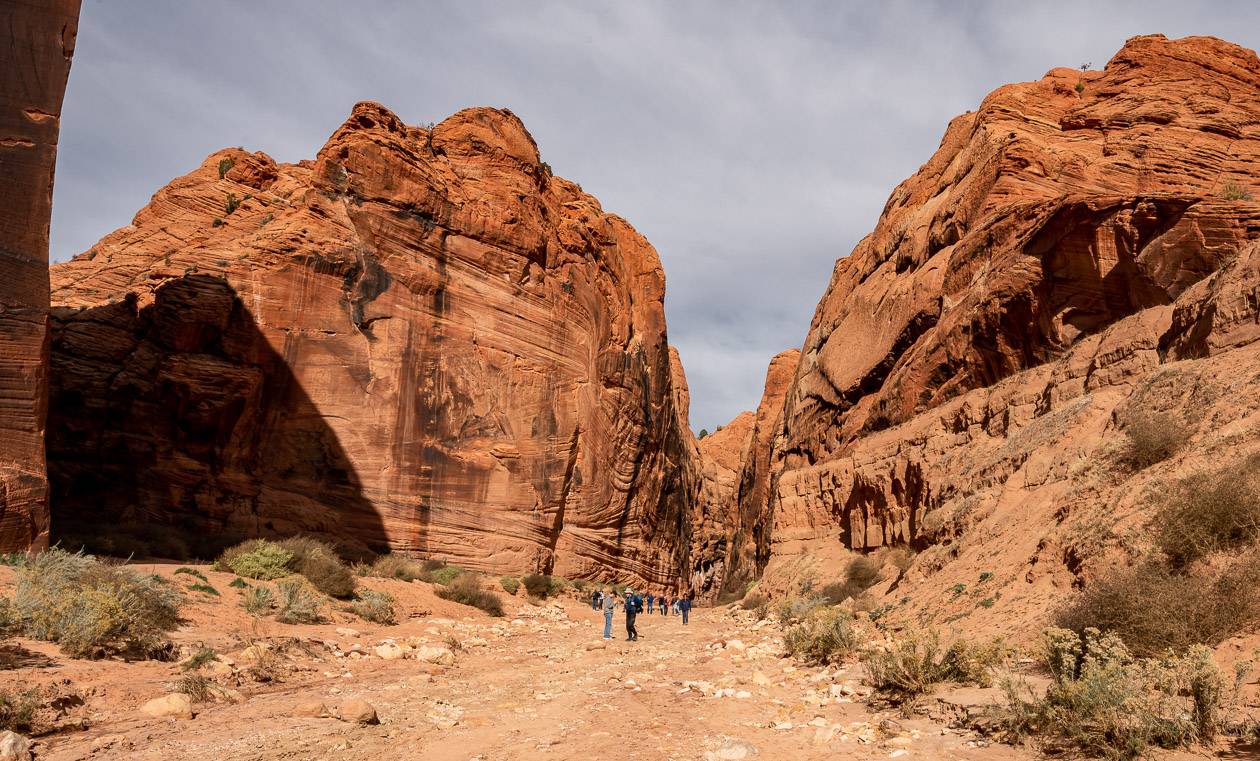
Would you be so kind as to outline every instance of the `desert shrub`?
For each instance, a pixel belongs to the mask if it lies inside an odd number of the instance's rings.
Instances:
[[[913,563],[914,559],[913,553],[904,547],[897,547],[893,548],[886,548],[882,555],[882,560],[884,564],[891,565],[901,572],[908,570]]]
[[[1156,543],[1175,567],[1183,567],[1198,559],[1213,553],[1253,544],[1260,538],[1260,492],[1253,470],[1255,463],[1250,460],[1244,473],[1229,469],[1210,474],[1199,474],[1180,480],[1165,498],[1153,521]]]
[[[786,626],[794,622],[803,620],[815,609],[828,603],[826,598],[819,596],[810,596],[808,597],[793,597],[785,598],[774,605],[773,613],[780,624]]]
[[[15,691],[0,689],[0,730],[6,730],[21,733],[29,733],[33,726],[36,712],[40,703],[40,692],[36,689],[30,689]]]
[[[1055,626],[1081,633],[1092,628],[1117,635],[1135,654],[1147,656],[1157,654],[1167,648],[1180,652],[1195,644],[1214,645],[1260,620],[1260,556],[1253,553],[1217,569],[1202,569],[1192,574],[1178,573],[1159,562],[1147,561],[1132,567],[1118,569],[1090,584],[1054,613]]]
[[[253,539],[234,546],[224,551],[214,564],[216,570],[233,572],[240,576],[262,580],[274,580],[291,574],[290,564],[293,559],[293,554],[277,543],[263,539]]]
[[[862,652],[862,661],[866,669],[868,683],[885,694],[901,700],[909,700],[928,693],[935,685],[950,681],[988,686],[992,684],[992,670],[1005,658],[1005,647],[997,640],[987,643],[974,643],[959,639],[946,648],[942,647],[939,634],[935,630],[927,629],[895,639],[884,649],[869,649]]]
[[[230,587],[240,589],[246,589],[251,586],[243,579],[238,577],[232,580],[229,584]]]
[[[744,596],[740,602],[740,607],[745,610],[756,610],[769,604],[769,599],[766,595],[759,593],[751,593]]]
[[[188,695],[194,703],[209,703],[213,696],[212,689],[213,682],[206,676],[199,674],[186,674],[173,684],[174,691]]]
[[[1252,195],[1248,189],[1238,183],[1232,182],[1225,182],[1220,192],[1220,197],[1225,200],[1252,200]]]
[[[1128,415],[1123,424],[1123,430],[1126,440],[1119,452],[1120,460],[1133,470],[1141,470],[1168,459],[1189,439],[1190,432],[1183,421],[1170,414],[1139,411]]]
[[[573,588],[573,583],[568,580],[558,576],[550,576],[548,584],[548,596],[556,596],[561,594],[568,589]]]
[[[352,572],[341,559],[331,545],[311,537],[297,536],[284,539],[278,545],[291,554],[290,568],[303,576],[318,590],[332,597],[343,599],[351,597],[354,593],[356,584]]]
[[[857,598],[863,591],[847,581],[843,582],[833,582],[826,585],[820,590],[820,597],[825,598],[826,604],[836,605],[850,598]]]
[[[503,589],[510,595],[515,595],[521,586],[521,581],[517,578],[509,576],[504,576],[500,578],[500,583]]]
[[[464,643],[454,633],[447,633],[443,639],[444,642],[452,652],[464,651]]]
[[[409,582],[427,578],[427,574],[421,564],[402,555],[387,554],[377,558],[370,564],[356,564],[355,573],[360,576],[396,579]]]
[[[220,180],[224,179],[227,173],[234,165],[234,160],[230,157],[225,157],[220,160],[218,164],[218,175]]]
[[[221,595],[216,588],[209,584],[199,583],[188,585],[187,590],[198,592],[214,597],[218,597]]]
[[[1219,729],[1226,684],[1205,646],[1195,646],[1183,656],[1168,655],[1154,658],[1134,658],[1119,638],[1091,628],[1082,633],[1053,628],[1045,634],[1044,658],[1053,680],[1043,697],[1037,698],[1008,680],[1003,686],[1008,700],[1002,719],[1008,734],[1016,737],[1034,733],[1092,755],[1115,759],[1138,759],[1151,747],[1177,748],[1212,739]]]
[[[198,648],[196,652],[180,664],[181,669],[187,671],[195,670],[208,663],[215,660],[217,653],[212,649],[203,645]]]
[[[531,573],[522,577],[522,582],[528,594],[532,597],[541,599],[547,597],[552,592],[552,582],[550,576],[535,573]]]
[[[472,574],[464,573],[452,580],[450,584],[443,586],[436,590],[438,596],[451,601],[478,608],[492,616],[499,617],[503,615],[502,602],[498,596],[483,589],[477,576]]]
[[[464,569],[456,565],[449,565],[442,561],[435,561],[431,560],[425,562],[423,567],[425,572],[425,579],[431,583],[441,585],[449,584],[457,577],[464,573]]]
[[[165,644],[164,634],[177,626],[181,594],[157,577],[139,575],[124,567],[104,565],[91,556],[54,548],[32,557],[21,569],[13,601],[13,616],[17,626],[28,636],[57,643],[69,655],[76,657],[99,656],[112,651],[149,657],[160,653]]]
[[[368,589],[361,589],[349,606],[349,611],[363,619],[377,624],[392,625],[397,623],[393,597],[386,593]]]
[[[319,599],[298,579],[286,579],[278,582],[277,587],[279,591],[279,609],[276,614],[276,620],[282,623],[293,624],[304,624],[319,623],[324,621],[319,609]]]
[[[250,615],[259,616],[269,613],[273,607],[274,596],[271,590],[265,587],[249,587],[241,592],[241,605]]]
[[[878,558],[870,556],[861,556],[851,561],[846,570],[846,581],[856,587],[862,590],[868,589],[879,580],[881,565]]]
[[[849,657],[859,647],[859,636],[852,624],[852,615],[844,609],[830,606],[815,609],[799,623],[789,628],[785,634],[784,643],[788,654],[807,663],[822,665],[838,663]]]

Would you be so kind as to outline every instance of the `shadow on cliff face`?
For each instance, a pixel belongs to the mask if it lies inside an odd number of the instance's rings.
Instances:
[[[117,554],[145,548],[111,546],[99,530],[107,526],[110,536],[161,537],[151,549],[154,554],[208,556],[243,538],[308,534],[331,540],[353,556],[388,548],[380,516],[363,494],[360,483],[335,434],[227,281],[206,275],[188,275],[160,285],[152,305],[139,309],[133,294],[122,302],[82,309],[53,310],[50,401],[47,434],[53,539]]]

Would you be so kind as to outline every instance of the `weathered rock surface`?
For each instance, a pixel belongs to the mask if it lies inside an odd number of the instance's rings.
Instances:
[[[44,440],[47,388],[48,238],[60,113],[75,43],[80,0],[47,0],[38,3],[21,0],[0,6],[0,29],[6,30],[0,42],[0,172],[0,203],[5,211],[0,216],[0,384],[0,553],[47,546],[49,522]]]
[[[1150,510],[1143,493],[1180,474],[1246,455],[1255,449],[1260,335],[1259,204],[1249,198],[1260,163],[1260,62],[1252,52],[1211,38],[1131,39],[1100,73],[1055,69],[1040,81],[1000,87],[974,112],[953,120],[936,155],[893,193],[875,230],[837,267],[810,329],[772,454],[769,506],[774,513],[769,578],[820,547],[841,545],[859,550],[906,543],[926,551],[885,593],[934,618],[974,615],[1020,625],[1053,602]],[[1191,442],[1173,461],[1137,474],[1125,474],[1113,461],[1127,418],[1161,411],[1189,427]]]
[[[522,123],[510,111],[466,109],[428,130],[405,125],[379,104],[361,103],[312,161],[279,165],[263,154],[226,149],[159,191],[133,221],[73,260],[52,268],[55,315],[49,449],[57,530],[110,522],[155,522],[218,535],[313,533],[353,546],[412,552],[487,571],[541,570],[575,578],[617,574],[647,586],[673,586],[686,560],[691,437],[676,412],[663,310],[664,276],[655,250],[631,227],[569,181],[551,175]]]
[[[770,516],[765,496],[770,477],[769,464],[772,439],[780,427],[785,394],[795,372],[801,353],[793,349],[779,353],[771,361],[766,374],[763,396],[755,412],[743,412],[725,426],[697,442],[701,482],[692,521],[692,536],[690,589],[700,598],[713,598],[724,588],[735,592],[753,578],[758,568],[758,556],[768,560]]]

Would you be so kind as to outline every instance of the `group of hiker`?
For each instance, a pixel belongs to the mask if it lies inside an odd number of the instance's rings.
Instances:
[[[671,610],[676,615],[681,616],[683,625],[687,624],[692,604],[690,598],[686,596],[676,598],[672,601],[664,595],[656,596],[649,593],[646,598],[629,589],[625,590],[624,597],[620,597],[612,589],[592,591],[591,601],[592,609],[604,611],[604,628],[603,639],[608,640],[612,639],[612,623],[616,608],[621,607],[625,613],[627,641],[638,641],[638,632],[636,626],[637,616],[642,613],[653,614],[658,607],[661,616],[668,616]]]

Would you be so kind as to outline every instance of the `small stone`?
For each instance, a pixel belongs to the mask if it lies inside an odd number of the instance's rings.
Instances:
[[[30,761],[33,757],[30,748],[30,743],[27,738],[14,732],[6,730],[0,733],[0,761]]]
[[[375,654],[379,657],[385,660],[394,660],[403,658],[405,655],[405,650],[397,644],[391,643],[385,643],[374,648]]]
[[[140,709],[141,713],[154,718],[192,719],[194,715],[190,696],[182,693],[173,693],[147,701]]]
[[[329,712],[325,704],[319,700],[308,700],[300,703],[289,713],[292,717],[298,717],[323,718],[329,716]]]
[[[412,657],[416,659],[430,663],[445,665],[452,665],[455,661],[455,655],[453,651],[446,647],[436,646],[423,646],[412,651]]]
[[[889,758],[897,758],[905,756],[909,754],[909,751],[904,749],[896,750],[889,754]]]
[[[742,690],[735,692],[734,697],[738,699],[748,699],[752,697],[751,692],[745,690]]]
[[[746,742],[737,740],[728,742],[715,750],[705,754],[706,761],[740,761],[755,756],[757,752],[754,746]]]
[[[360,636],[360,632],[354,629],[346,627],[337,627],[335,630],[338,635],[343,637],[356,638]]]
[[[585,649],[589,651],[605,649],[607,645],[606,640],[597,640],[589,642],[585,645]]]
[[[379,720],[374,706],[365,700],[357,698],[344,700],[339,707],[337,717],[343,721],[361,724],[378,724]]]

